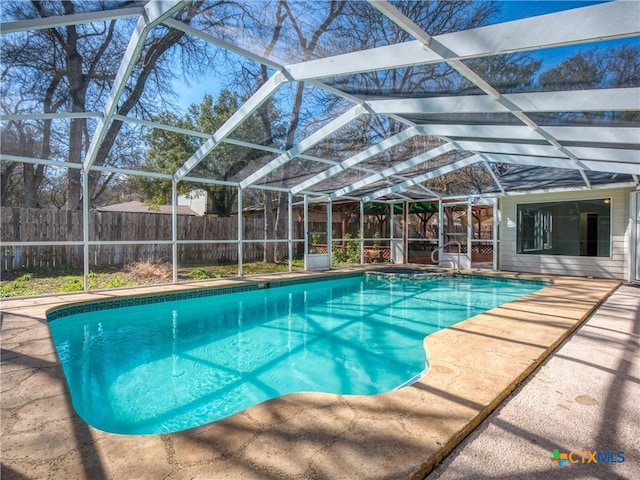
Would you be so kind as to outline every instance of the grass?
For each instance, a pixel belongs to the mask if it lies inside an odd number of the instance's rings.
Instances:
[[[84,290],[82,273],[64,267],[57,269],[44,269],[25,272],[18,275],[4,275],[0,283],[0,298],[17,297],[80,291]],[[89,275],[89,290],[97,290],[172,283],[172,269],[170,264],[146,262],[139,262],[128,265],[121,269],[104,269],[97,271],[91,271]],[[231,265],[199,266],[180,268],[178,274],[178,281],[188,281],[230,277],[235,277],[238,273],[236,264]],[[262,262],[243,263],[243,275],[251,275],[282,272],[288,271],[288,263],[269,264]],[[294,270],[303,269],[303,261],[294,259],[293,264]]]
[[[194,280],[201,280],[214,278],[235,277],[238,273],[236,264],[230,265],[222,265],[202,267],[190,269],[187,274],[188,278]],[[253,262],[243,264],[243,275],[254,275],[283,272],[288,272],[288,263],[279,263],[273,264],[261,262]],[[293,260],[292,265],[294,270],[304,269],[304,265],[302,260]]]

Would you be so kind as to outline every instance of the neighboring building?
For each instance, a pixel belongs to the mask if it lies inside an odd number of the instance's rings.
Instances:
[[[172,205],[162,205],[155,208],[151,207],[144,203],[139,201],[131,201],[122,203],[109,205],[96,208],[95,210],[101,212],[111,212],[134,213],[172,214]],[[180,205],[177,206],[177,215],[199,216],[202,215],[188,206]]]
[[[203,190],[194,190],[194,191],[178,196],[177,203],[179,208],[184,207],[188,208],[196,214],[201,216],[211,212],[210,202],[207,193]]]

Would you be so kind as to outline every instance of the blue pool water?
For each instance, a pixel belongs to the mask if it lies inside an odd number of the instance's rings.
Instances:
[[[106,431],[125,434],[144,434],[174,432],[212,422],[274,397],[293,392],[314,391],[347,394],[374,394],[389,391],[418,378],[427,370],[423,339],[429,334],[541,288],[542,284],[526,284],[470,278],[417,280],[368,276],[354,276],[346,278],[195,298],[174,300],[169,296],[142,305],[85,307],[83,313],[57,312],[51,316],[49,324],[76,411],[89,424]]]

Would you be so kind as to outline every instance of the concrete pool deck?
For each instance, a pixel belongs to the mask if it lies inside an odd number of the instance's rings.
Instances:
[[[230,280],[97,293],[3,300],[1,378],[2,435],[1,449],[2,479],[102,479],[383,479],[422,478],[431,470],[498,405],[620,285],[619,281],[555,276],[553,285],[429,336],[424,342],[430,364],[429,374],[411,386],[376,396],[347,396],[311,393],[294,394],[274,399],[217,422],[183,432],[164,435],[128,436],[105,433],[86,424],[74,413],[66,384],[48,329],[45,312],[53,307],[78,302],[234,284],[245,280]],[[547,279],[551,277],[504,273],[508,276]]]
[[[495,478],[536,480],[587,479],[640,479],[640,407],[640,286],[623,285],[521,385],[428,476],[427,480],[469,480]],[[568,456],[576,451],[561,468],[550,459],[555,448]],[[586,455],[584,464],[581,451],[599,452],[601,457],[597,464],[590,455]]]

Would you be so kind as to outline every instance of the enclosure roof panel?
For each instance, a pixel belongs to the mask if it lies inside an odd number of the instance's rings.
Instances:
[[[149,156],[153,139],[161,135],[184,135],[184,149],[169,169],[156,170],[159,178],[251,189],[277,189],[295,195],[306,193],[328,196],[333,200],[359,198],[366,201],[414,198],[438,199],[453,191],[471,194],[553,188],[593,188],[603,184],[640,185],[640,1],[522,2],[497,1],[439,2],[262,0],[194,3],[187,0],[153,0],[132,2],[6,3],[0,27],[3,55],[2,161],[66,166],[84,171],[114,172],[139,169],[146,176],[154,175]],[[74,99],[67,64],[48,74],[39,60],[48,50],[42,39],[62,39],[73,31],[87,40],[78,53],[86,60],[83,75],[95,75],[85,94],[92,102],[83,111]],[[202,106],[190,90],[233,98],[221,121],[198,124]],[[9,140],[28,130],[37,146],[47,134],[58,144],[43,153],[21,148]],[[108,51],[114,71],[102,74],[88,59]],[[70,92],[56,96],[30,86],[49,83],[52,93],[63,84]],[[109,35],[123,38],[118,50],[99,46]],[[81,124],[83,140],[75,143],[62,139]],[[158,77],[145,71],[145,62],[159,62]],[[51,48],[52,62],[65,56]]]
[[[510,165],[508,169],[500,178],[502,186],[511,192],[524,192],[534,190],[566,188],[584,188],[583,179],[577,171],[569,169],[552,168],[550,167],[545,169],[547,175],[543,178],[540,178],[538,168],[534,166],[530,166]],[[619,174],[603,172],[588,172],[587,174],[593,187],[602,186],[608,186],[618,184],[623,184],[632,185],[634,182],[631,175]],[[488,187],[485,192],[486,193],[499,191],[494,187]]]

